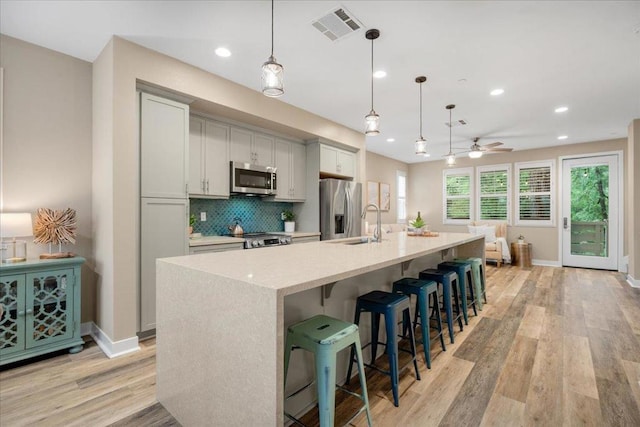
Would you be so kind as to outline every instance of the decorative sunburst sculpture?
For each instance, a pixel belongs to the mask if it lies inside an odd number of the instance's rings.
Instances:
[[[74,256],[72,253],[65,253],[51,254],[51,244],[58,244],[61,252],[61,244],[66,243],[75,244],[76,224],[76,211],[72,209],[68,208],[64,210],[54,210],[46,208],[39,208],[36,215],[34,227],[34,242],[40,244],[49,244],[49,255],[44,254],[39,257],[44,258],[60,258]]]

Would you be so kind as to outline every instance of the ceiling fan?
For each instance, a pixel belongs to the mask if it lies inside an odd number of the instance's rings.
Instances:
[[[473,138],[473,143],[469,150],[464,151],[463,153],[469,153],[469,158],[480,158],[484,152],[510,152],[513,150],[512,148],[500,147],[499,146],[504,144],[501,142],[495,142],[487,144],[482,145],[478,145],[479,137]]]

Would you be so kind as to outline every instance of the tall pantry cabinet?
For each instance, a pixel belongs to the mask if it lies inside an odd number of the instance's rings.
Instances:
[[[143,332],[155,329],[156,319],[156,277],[155,262],[157,258],[186,255],[188,251],[188,188],[189,106],[184,104],[141,92],[140,97],[140,230],[140,306],[139,331]]]

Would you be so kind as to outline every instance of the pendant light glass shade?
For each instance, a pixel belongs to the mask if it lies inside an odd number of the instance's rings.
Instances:
[[[422,84],[428,79],[424,76],[420,76],[415,78],[415,82],[419,84],[420,90],[419,92],[420,100],[419,116],[420,130],[419,138],[415,142],[415,153],[418,155],[422,155],[428,157],[429,155],[427,152],[427,142],[424,138],[422,134]]]
[[[274,0],[272,0],[271,11],[271,54],[267,61],[262,65],[262,90],[263,94],[269,97],[278,97],[284,94],[284,90],[283,82],[284,74],[283,66],[279,64],[273,54],[274,42]]]
[[[278,97],[284,94],[283,81],[284,74],[282,65],[276,62],[276,57],[270,56],[268,61],[263,64],[262,69],[262,91],[264,95],[271,97]]]
[[[430,156],[427,152],[427,141],[423,138],[421,137],[415,141],[415,152],[417,155]]]
[[[365,116],[366,127],[365,131],[365,135],[372,136],[378,135],[380,133],[379,128],[379,115],[372,109],[369,114]]]
[[[369,113],[365,116],[365,135],[370,136],[375,136],[380,134],[379,126],[380,117],[375,111],[373,107],[373,83],[374,79],[373,74],[373,41],[378,38],[380,34],[379,30],[375,29],[369,29],[365,35],[366,39],[371,40],[371,109]]]
[[[452,111],[455,107],[455,105],[454,104],[450,104],[445,107],[449,110],[450,119],[449,122],[449,152],[446,156],[446,162],[448,166],[452,166],[456,164],[456,160],[455,155],[452,151]]]

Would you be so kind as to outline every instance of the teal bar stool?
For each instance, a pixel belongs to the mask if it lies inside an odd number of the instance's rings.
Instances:
[[[369,312],[371,316],[371,342],[364,347],[371,345],[371,353],[372,357],[371,364],[365,365],[386,375],[390,376],[395,407],[399,406],[399,394],[398,390],[399,380],[399,351],[403,351],[411,354],[411,360],[414,366],[417,380],[421,380],[417,363],[415,339],[413,329],[409,327],[409,338],[410,350],[403,349],[398,347],[398,327],[397,316],[401,313],[404,324],[409,324],[411,320],[410,311],[410,301],[408,297],[402,294],[379,291],[372,291],[357,298],[356,305],[355,319],[354,323],[358,325],[361,312]],[[388,356],[389,372],[374,365],[376,358],[378,345],[384,345]],[[380,315],[384,315],[387,343],[380,343],[378,339]],[[347,379],[347,385],[350,381],[354,351],[352,347]],[[408,364],[401,368],[407,368]]]
[[[487,303],[486,290],[485,276],[484,265],[482,258],[476,257],[472,257],[468,258],[457,258],[453,261],[466,261],[472,263],[472,269],[475,281],[475,287],[476,303],[479,310],[482,310],[483,301],[482,300],[483,298],[485,304]]]
[[[431,358],[430,354],[431,342],[430,331],[429,300],[432,299],[433,303],[432,307],[436,322],[436,326],[434,328],[437,332],[436,338],[440,339],[442,350],[446,351],[443,332],[441,315],[439,307],[439,299],[438,286],[436,281],[412,278],[403,278],[393,283],[393,293],[402,293],[411,299],[411,295],[416,295],[416,307],[414,313],[413,329],[414,331],[418,324],[421,326],[422,339],[416,338],[416,342],[422,342],[427,368],[431,369]],[[406,329],[410,326],[405,324],[403,334],[406,335]]]
[[[445,311],[451,344],[454,343],[454,334],[453,325],[457,320],[461,332],[463,330],[462,317],[462,311],[460,307],[460,299],[458,296],[458,284],[459,280],[456,272],[450,271],[431,269],[427,269],[419,272],[419,279],[432,280],[442,285],[443,292],[442,307]],[[453,312],[455,307],[455,317]]]
[[[372,421],[367,392],[366,382],[358,329],[357,325],[323,315],[318,315],[288,327],[287,331],[284,365],[284,379],[285,387],[291,351],[295,348],[301,348],[314,354],[315,364],[315,380],[285,398],[285,403],[288,398],[296,395],[317,381],[317,387],[320,427],[333,427],[335,416],[336,360],[336,356],[339,351],[349,347],[356,351],[359,378],[362,391],[361,395],[340,387],[338,388],[361,399],[364,404],[352,418],[353,419],[363,411],[366,411],[368,425],[372,427]],[[285,416],[301,426],[300,421],[285,411]]]
[[[477,316],[477,312],[474,294],[474,278],[473,276],[470,262],[462,261],[446,261],[438,264],[438,269],[441,270],[455,271],[457,273],[459,280],[459,292],[465,324],[468,324],[468,304],[472,306],[474,314]],[[466,297],[469,296],[470,300]]]

